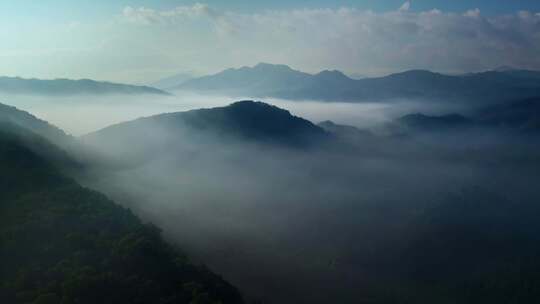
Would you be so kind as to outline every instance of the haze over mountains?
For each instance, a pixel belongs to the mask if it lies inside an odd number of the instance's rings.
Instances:
[[[214,75],[201,77],[189,80],[173,89],[182,90],[192,90],[205,93],[218,94],[241,97],[252,97],[261,98],[268,97],[298,100],[311,100],[355,102],[398,99],[405,100],[415,99],[419,100],[442,101],[457,103],[470,103],[476,105],[491,104],[511,99],[519,99],[536,96],[540,89],[540,72],[508,69],[458,75],[446,75],[423,70],[413,70],[378,78],[352,79],[339,71],[325,71],[315,74],[306,73],[294,70],[285,65],[278,65],[261,63],[253,67],[244,67],[237,69],[228,69]]]
[[[168,93],[158,89],[146,86],[139,86],[122,84],[107,82],[101,82],[88,79],[75,80],[65,79],[44,80],[38,79],[27,79],[16,77],[0,77],[0,92],[6,94],[22,94],[31,95],[54,96],[87,95],[127,94],[130,95],[144,94],[159,95],[170,95]]]
[[[0,1],[0,238],[0,304],[540,304],[540,52],[540,1],[345,0],[237,1],[164,0],[154,1]]]
[[[443,130],[481,128],[498,128],[498,131],[502,131],[513,132],[521,134],[538,134],[540,123],[540,98],[528,98],[528,99],[513,101],[495,105],[483,107],[473,111],[469,111],[464,114],[453,113],[442,115],[427,115],[420,113],[409,114],[399,118],[395,122],[420,131],[433,131],[435,132]]]
[[[7,94],[20,94],[50,96],[95,95],[142,95],[146,94],[167,96],[169,91],[185,90],[204,94],[221,95],[236,97],[262,98],[267,97],[294,100],[357,102],[376,101],[411,100],[459,104],[471,104],[479,107],[488,104],[496,104],[504,101],[537,97],[539,89],[540,72],[512,69],[507,67],[485,72],[460,75],[446,75],[423,70],[411,70],[382,77],[372,78],[353,79],[336,70],[330,71],[326,70],[316,74],[311,74],[295,70],[285,65],[278,65],[261,63],[253,67],[244,67],[237,69],[228,69],[217,74],[195,78],[189,73],[183,73],[163,79],[148,86],[139,86],[97,81],[86,79],[78,80],[60,79],[50,80],[28,79],[9,77],[0,77],[0,92]]]
[[[176,248],[164,242],[157,227],[143,223],[130,211],[118,205],[99,193],[82,187],[67,174],[79,175],[83,173],[75,160],[59,146],[48,141],[62,136],[64,132],[29,114],[8,106],[0,105],[0,231],[0,255],[4,262],[0,271],[0,302],[5,303],[181,303],[195,302],[206,303],[224,302],[231,303],[244,303],[237,289],[203,267],[194,265]]]
[[[16,107],[0,104],[0,121],[3,122],[13,124],[17,126],[22,127],[46,138],[52,142],[57,143],[65,142],[68,137],[65,132],[53,125],[52,125],[45,121],[40,119],[29,113],[18,109]]]
[[[307,120],[291,115],[288,111],[261,102],[247,101],[239,101],[228,106],[208,109],[191,110],[186,112],[170,113],[153,116],[111,126],[82,137],[83,141],[102,148],[106,151],[124,151],[126,146],[131,146],[129,154],[136,153],[156,157],[156,151],[168,151],[182,145],[187,141],[197,142],[200,138],[207,138],[201,141],[214,141],[214,143],[228,143],[238,141],[249,141],[264,144],[291,147],[305,147],[318,144],[328,138],[328,134],[323,130]],[[141,141],[141,137],[146,138],[149,142]]]
[[[162,114],[117,124],[74,139],[81,148],[65,152],[47,140],[67,136],[62,131],[30,114],[8,106],[0,106],[0,120],[25,132],[3,128],[5,134],[23,134],[29,139],[0,141],[6,152],[2,162],[9,171],[21,168],[8,183],[23,186],[23,172],[30,174],[32,183],[39,186],[42,167],[33,164],[34,155],[63,174],[73,174],[81,184],[101,191],[146,221],[151,221],[163,229],[166,238],[240,288],[247,298],[273,303],[326,303],[338,297],[341,303],[358,303],[358,299],[368,298],[375,303],[387,303],[397,297],[407,303],[436,302],[451,298],[461,303],[477,303],[479,299],[507,300],[519,297],[530,299],[536,297],[528,287],[537,282],[538,262],[526,257],[540,253],[537,243],[536,200],[540,195],[531,185],[538,177],[537,133],[523,132],[537,120],[538,98],[486,107],[469,113],[443,115],[413,114],[393,122],[405,126],[408,136],[395,137],[326,121],[317,125],[276,106],[247,100],[220,107]],[[216,276],[182,263],[169,274],[144,272],[138,267],[122,268],[131,262],[165,271],[174,255],[158,237],[109,200],[60,179],[59,185],[47,186],[47,207],[35,215],[38,227],[46,227],[51,215],[63,228],[79,234],[52,240],[51,229],[42,230],[40,237],[54,247],[82,250],[100,261],[113,261],[115,276],[110,281],[111,289],[91,287],[115,298],[132,298],[132,289],[124,289],[124,276],[152,277],[164,287],[153,291],[154,297],[176,297],[224,299],[223,303],[240,303],[236,291]],[[65,280],[77,279],[89,284],[105,270],[91,259],[73,264],[79,255],[62,255],[71,251],[51,250],[36,244],[29,247],[35,252],[49,252],[50,261],[38,261],[43,268],[64,259],[63,268],[51,268],[50,272]],[[58,284],[45,287],[45,277],[38,277],[39,292],[33,289],[23,299],[56,299],[66,293],[79,295],[87,289],[62,289]],[[23,211],[16,206],[37,206],[41,194],[21,190],[2,204],[10,214]],[[59,211],[77,203],[68,199],[68,194],[80,198],[77,204],[90,204],[96,208],[66,216]],[[138,253],[146,242],[160,252],[157,259]],[[83,230],[96,224],[86,218],[95,219],[104,228],[97,234]],[[118,261],[117,250],[134,250],[128,260]],[[18,287],[9,285],[2,297],[12,300]],[[18,261],[5,274],[6,278],[23,267]],[[16,234],[10,250],[16,250],[22,239]],[[173,281],[185,287],[176,290],[166,287]],[[17,223],[5,221],[5,229],[15,229]],[[77,157],[82,149],[96,157]],[[136,285],[143,291],[154,285]],[[79,159],[73,164],[59,159]],[[93,273],[79,268],[93,266]],[[434,136],[420,137],[427,130]],[[512,246],[507,248],[507,239],[512,239]],[[470,133],[470,126],[481,128]],[[83,223],[72,227],[71,221]],[[119,217],[125,220],[113,225]]]
[[[3,98],[27,109],[53,108],[61,113],[97,113],[97,117],[157,104],[159,110],[143,110],[99,124],[88,134],[75,138],[48,122],[18,108],[0,104],[0,168],[8,174],[0,178],[2,213],[17,215],[16,221],[5,215],[0,236],[0,253],[14,263],[0,270],[0,300],[12,303],[56,303],[60,299],[85,299],[82,303],[95,303],[104,293],[117,302],[127,299],[135,303],[142,290],[148,303],[243,303],[243,299],[269,303],[333,303],[356,304],[361,300],[379,304],[398,302],[408,303],[503,303],[540,298],[535,287],[539,281],[538,204],[540,116],[539,73],[503,68],[490,72],[452,76],[423,71],[411,71],[379,78],[353,80],[338,71],[325,71],[314,75],[297,71],[283,65],[260,64],[252,68],[230,69],[219,74],[190,80],[169,79],[170,83],[183,82],[174,98],[159,89],[93,82],[90,89],[70,80],[31,83],[30,89],[12,90]],[[382,121],[351,126],[340,119],[361,109],[371,97],[376,109],[388,109]],[[227,97],[208,94],[275,96],[268,102],[245,100],[229,103]],[[305,120],[309,107],[323,119]],[[185,258],[182,252],[209,268],[197,266]],[[182,95],[182,90],[195,90],[203,95]],[[164,241],[155,227],[141,223],[150,222],[163,230]],[[37,252],[42,259],[32,260],[31,252]],[[332,113],[339,106],[341,115]],[[27,237],[41,242],[27,242]]]
[[[538,208],[534,202],[540,193],[528,188],[537,177],[538,144],[522,134],[520,128],[501,129],[490,121],[474,132],[461,124],[480,117],[469,118],[456,114],[436,116],[416,114],[395,122],[406,124],[421,122],[408,129],[406,137],[386,136],[328,122],[317,126],[286,111],[260,102],[242,101],[229,106],[159,115],[119,124],[83,137],[84,142],[121,160],[137,159],[123,169],[105,173],[91,184],[121,201],[127,201],[138,214],[144,214],[164,227],[171,238],[182,240],[189,252],[203,259],[251,296],[274,303],[325,302],[338,297],[341,303],[357,303],[359,298],[368,297],[373,303],[387,303],[396,297],[408,303],[436,302],[451,298],[461,303],[473,303],[486,298],[497,300],[533,296],[519,281],[524,272],[527,284],[536,284],[538,263],[527,259],[524,255],[540,252],[533,232],[539,229],[532,215]],[[508,237],[514,240],[512,248],[502,250]],[[261,281],[253,280],[251,269],[256,267]],[[298,142],[313,143],[298,150]],[[426,129],[434,136],[420,137]],[[313,288],[322,290],[313,294]]]
[[[150,84],[150,86],[158,89],[167,90],[176,87],[189,80],[195,78],[194,73],[192,72],[182,72],[159,80]]]

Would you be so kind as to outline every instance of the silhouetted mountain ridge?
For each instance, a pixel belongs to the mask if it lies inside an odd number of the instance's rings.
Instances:
[[[42,137],[13,123],[2,121],[0,125],[0,252],[2,263],[0,270],[0,303],[79,303],[83,304],[108,303],[243,303],[242,297],[235,288],[204,267],[192,264],[183,253],[163,240],[159,229],[152,225],[143,223],[129,210],[117,205],[100,193],[84,188],[63,173],[56,159],[70,159],[66,154]]]
[[[317,74],[310,74],[295,70],[285,65],[275,65],[262,63],[252,67],[244,67],[237,69],[228,69],[219,73],[190,80],[175,88],[183,90],[192,90],[205,93],[250,97],[268,97],[298,100],[312,100],[358,102],[373,100],[402,99],[427,99],[435,101],[464,102],[480,105],[506,100],[534,97],[540,94],[540,72],[520,70],[491,71],[461,75],[446,75],[425,70],[412,70],[376,78],[352,79],[339,71],[323,71]]]
[[[12,123],[13,124],[26,129],[42,136],[52,142],[56,144],[64,143],[73,139],[62,130],[55,126],[45,121],[40,119],[29,113],[18,109],[16,107],[5,105],[0,103],[0,122]]]
[[[139,119],[114,125],[82,137],[83,142],[109,153],[112,158],[116,158],[120,161],[128,160],[127,165],[141,163],[156,158],[161,154],[171,151],[185,151],[190,147],[201,148],[209,145],[219,147],[233,147],[239,145],[260,145],[275,148],[282,148],[305,149],[318,146],[332,136],[321,128],[302,118],[291,115],[289,111],[261,102],[249,101],[239,101],[224,107],[220,107],[163,114]],[[130,147],[128,156],[123,152],[128,145]]]
[[[46,95],[52,95],[54,96],[88,94],[93,95],[116,94],[125,94],[132,95],[141,94],[164,95],[171,95],[168,93],[158,89],[146,86],[140,86],[98,81],[87,79],[74,80],[68,79],[40,80],[42,79],[27,79],[16,77],[0,77],[0,92],[11,94]]]
[[[190,72],[183,72],[185,73],[181,73],[161,79],[149,85],[152,87],[162,90],[167,90],[174,87],[178,86],[187,81],[194,78],[194,74]]]
[[[421,131],[434,131],[446,129],[466,128],[475,127],[494,127],[514,132],[537,134],[540,129],[540,99],[536,98],[531,98],[487,106],[469,113],[468,112],[467,117],[460,114],[454,113],[442,115],[428,115],[421,113],[408,114],[395,120],[397,124]]]
[[[309,142],[313,138],[323,138],[328,135],[323,129],[302,118],[294,116],[288,111],[265,103],[246,100],[233,103],[228,106],[173,113],[167,113],[118,124],[87,135],[85,138],[91,138],[113,133],[127,131],[132,127],[150,125],[171,131],[175,130],[196,131],[202,134],[210,134],[260,142],[267,142],[296,145]]]

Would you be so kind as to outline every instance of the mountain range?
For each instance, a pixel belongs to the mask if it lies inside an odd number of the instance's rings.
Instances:
[[[540,129],[540,98],[527,98],[529,99],[520,100],[488,106],[469,112],[464,115],[456,113],[441,115],[428,115],[421,113],[414,113],[403,116],[395,120],[394,123],[411,128],[417,131],[431,131],[452,130],[468,128],[484,128],[489,127],[521,134],[537,134]]]
[[[138,94],[165,95],[170,95],[169,93],[152,87],[131,85],[108,82],[104,82],[87,79],[76,80],[66,79],[43,80],[41,79],[27,79],[16,77],[0,77],[0,92],[7,94],[19,94],[53,96],[65,96],[85,94],[90,95],[123,94],[133,95]]]
[[[315,259],[330,275],[334,273],[360,276],[368,282],[382,276],[382,300],[373,303],[391,303],[394,298],[410,299],[404,303],[434,303],[446,298],[467,299],[455,303],[481,303],[487,296],[491,299],[538,298],[534,282],[539,282],[537,205],[508,200],[478,189],[432,202],[420,186],[418,205],[407,205],[407,190],[418,185],[397,188],[399,199],[394,206],[376,200],[339,206],[342,188],[328,189],[334,179],[341,185],[350,182],[352,195],[369,190],[369,180],[384,180],[372,166],[379,163],[391,169],[389,175],[414,180],[418,160],[437,156],[434,150],[425,145],[409,149],[402,144],[409,138],[390,139],[356,128],[326,121],[316,125],[283,109],[261,102],[245,100],[222,107],[162,114],[117,124],[79,138],[73,138],[54,126],[28,113],[10,106],[0,105],[0,254],[7,261],[0,270],[0,303],[243,303],[237,289],[204,267],[195,265],[177,248],[164,241],[158,228],[141,220],[131,212],[100,193],[81,186],[65,169],[77,170],[78,162],[61,146],[64,141],[81,141],[110,152],[120,160],[131,159],[133,155],[147,159],[160,156],[166,166],[144,171],[160,161],[127,170],[105,169],[114,175],[143,176],[145,183],[126,183],[128,188],[144,192],[151,188],[160,193],[170,192],[171,187],[195,188],[201,180],[213,179],[220,185],[236,185],[235,191],[221,191],[210,200],[212,210],[219,209],[215,221],[234,213],[233,193],[246,194],[262,181],[256,176],[269,172],[278,178],[267,180],[272,204],[260,219],[264,222],[278,214],[290,217],[299,225],[318,207],[316,197],[321,194],[327,208],[301,235],[302,240],[309,236],[317,243],[344,244],[345,255],[330,254],[331,260],[321,262],[318,246],[296,254],[299,262],[282,260],[258,269],[254,280],[249,259],[254,253],[248,250],[241,264],[231,263],[235,251],[215,251],[229,267],[249,272],[249,281],[261,280],[266,293],[265,268],[288,268]],[[495,127],[521,132],[538,126],[539,99],[526,99],[483,108],[466,114],[429,115],[418,113],[398,118],[395,122],[412,126],[411,130],[462,130],[454,150],[466,145],[459,140],[468,125]],[[496,157],[499,149],[520,149],[503,143],[497,149],[465,150],[466,168],[475,160],[471,152],[483,159]],[[173,211],[196,197],[178,196],[162,205],[150,200],[144,205],[153,212],[168,204]],[[308,289],[299,287],[283,276],[277,289],[289,288],[303,293],[317,287],[330,285],[327,275],[320,285],[307,280]],[[187,221],[185,228],[198,223],[197,212],[170,213],[171,222]],[[350,153],[344,154],[341,145],[334,150],[307,149],[317,145],[333,145],[354,139],[358,146],[348,146]],[[404,171],[394,170],[396,158],[381,158],[387,150],[410,163]],[[295,189],[302,193],[314,192],[306,206],[296,207]],[[207,238],[209,229],[203,221],[195,230],[198,240]],[[177,181],[166,173],[182,171],[190,182],[185,185]],[[422,180],[441,178],[446,169],[458,167],[453,164]],[[262,204],[250,195],[243,210]],[[247,163],[253,164],[250,176],[240,169]],[[105,178],[103,182],[115,188],[114,179]],[[199,191],[207,193],[213,189],[203,184]],[[489,163],[489,169],[499,169],[501,163]],[[236,221],[250,221],[242,212]],[[321,183],[304,183],[315,176]],[[527,165],[536,165],[538,156],[534,156]],[[437,300],[419,302],[426,295]],[[355,148],[377,146],[373,151]],[[436,140],[446,140],[441,131]],[[225,163],[225,175],[218,174]],[[517,166],[506,158],[504,164]],[[227,246],[242,248],[237,242]],[[261,245],[260,251],[273,250]],[[529,178],[533,187],[536,175]],[[516,153],[515,158],[529,160]],[[355,174],[363,171],[361,180]],[[269,233],[262,228],[260,236]],[[384,186],[382,194],[390,192]]]
[[[425,99],[433,101],[462,102],[475,105],[492,104],[507,100],[534,97],[540,95],[540,72],[523,70],[506,69],[460,75],[447,75],[424,70],[413,70],[376,78],[352,79],[341,72],[334,70],[330,71],[326,70],[316,74],[311,74],[295,70],[285,65],[278,65],[261,63],[251,67],[244,67],[236,69],[228,69],[216,74],[192,79],[172,89],[179,90],[190,90],[204,93],[221,94],[238,97],[251,97],[258,98],[267,97],[297,100],[310,100],[356,102],[379,100],[408,99]]]
[[[163,90],[168,90],[168,89],[176,87],[189,80],[194,78],[195,77],[193,72],[182,72],[159,80],[150,84],[151,87]]]

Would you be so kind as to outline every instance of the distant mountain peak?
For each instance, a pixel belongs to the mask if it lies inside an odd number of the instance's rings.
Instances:
[[[503,73],[493,72],[474,73],[462,75],[450,75],[420,69],[412,70],[380,77],[357,79],[350,78],[340,71],[334,70],[325,70],[316,74],[312,74],[292,69],[285,65],[260,63],[252,67],[245,67],[238,69],[229,69],[216,74],[192,79],[174,89],[187,90],[237,97],[262,98],[276,98],[294,100],[314,100],[352,102],[408,99],[427,100],[441,102],[488,104],[494,104],[505,100],[529,98],[537,96],[540,88],[540,72],[530,71],[515,71]]]
[[[52,80],[36,79],[34,78],[28,79],[17,77],[10,77],[0,76],[0,92],[12,94],[50,95],[58,96],[81,95],[127,94],[132,95],[141,94],[164,95],[170,95],[170,93],[151,87],[114,83],[106,81],[97,81],[89,79],[81,79],[75,80],[62,78]]]
[[[322,126],[336,126],[337,124],[330,120],[326,120],[321,122],[317,125]]]
[[[338,79],[350,79],[349,77],[342,72],[338,70],[324,70],[315,75],[317,77],[325,78]]]
[[[239,101],[236,101],[225,107],[240,109],[241,108],[247,109],[251,108],[253,109],[257,108],[283,111],[289,113],[289,111],[280,108],[261,101],[249,100],[243,100]]]
[[[287,65],[283,64],[275,64],[265,63],[261,62],[253,66],[245,66],[238,68],[230,68],[225,70],[219,74],[226,72],[247,72],[268,73],[284,73],[297,72]]]
[[[422,76],[420,75],[427,76],[438,75],[442,75],[442,74],[428,70],[420,69],[415,69],[411,70],[408,70],[403,72],[397,73],[390,75],[391,76]]]
[[[279,70],[292,71],[293,69],[287,65],[283,64],[274,64],[261,62],[254,66],[253,65],[253,69],[266,70],[270,69],[275,70]]]
[[[225,107],[262,107],[276,109],[283,111],[288,111],[284,109],[278,107],[262,101],[246,99],[247,100],[242,100],[233,102]]]
[[[155,140],[152,144],[143,146],[138,151],[135,147],[133,151],[139,159],[152,158],[152,152],[147,151],[153,147],[166,147],[179,140],[185,140],[206,138],[213,139],[207,142],[213,142],[221,140],[230,143],[237,143],[242,142],[274,145],[284,147],[305,148],[319,145],[321,141],[329,139],[329,135],[326,131],[307,120],[293,115],[287,110],[263,102],[250,100],[242,100],[223,107],[209,108],[157,115],[115,125],[85,136],[85,140],[102,145],[111,145],[111,151],[123,150],[126,145],[136,147],[143,137],[157,129],[163,130],[164,139],[149,135],[149,141]]]
[[[187,81],[196,77],[195,75],[196,75],[194,71],[188,71],[184,72],[178,73],[177,74],[164,78],[161,79],[151,84],[150,85],[150,86],[158,89],[165,90],[178,86]]]

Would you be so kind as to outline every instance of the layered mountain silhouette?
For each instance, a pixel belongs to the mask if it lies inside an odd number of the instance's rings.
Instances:
[[[456,113],[437,116],[426,115],[421,113],[416,113],[412,114],[408,114],[396,120],[400,124],[416,130],[426,130],[437,131],[458,128],[468,127],[473,125],[473,121],[467,118],[462,115]]]
[[[40,119],[25,111],[20,110],[15,107],[3,104],[0,103],[0,122],[9,123],[28,130],[47,139],[53,143],[60,145],[73,139],[62,130],[55,126],[45,121]]]
[[[152,87],[144,86],[139,86],[97,81],[86,79],[77,80],[65,79],[44,80],[38,79],[27,79],[16,77],[0,77],[0,92],[4,93],[13,94],[44,95],[51,95],[55,96],[87,94],[93,95],[116,94],[127,94],[131,95],[140,94],[165,95],[170,95],[169,93]]]
[[[522,133],[537,133],[540,129],[540,99],[536,98],[531,98],[517,101],[503,103],[491,106],[487,106],[469,113],[465,116],[455,113],[443,115],[428,115],[420,113],[416,113],[403,116],[393,121],[402,126],[419,131],[431,131],[452,130],[475,127],[487,127]]]
[[[294,70],[285,65],[277,65],[261,63],[253,67],[244,67],[237,69],[228,69],[217,74],[193,79],[185,82],[173,89],[190,90],[206,93],[258,98],[269,97],[299,100],[341,101],[352,102],[397,99],[426,99],[438,101],[465,102],[479,105],[514,99],[520,99],[537,96],[540,91],[540,72],[520,70],[501,70],[453,76],[422,70],[413,70],[376,78],[352,79],[339,71],[323,71],[317,74],[311,74]]]
[[[193,265],[182,252],[162,240],[159,228],[142,222],[128,210],[116,204],[101,194],[83,187],[62,172],[66,163],[71,162],[68,155],[45,138],[31,131],[35,130],[47,136],[51,131],[51,126],[40,120],[4,105],[0,110],[2,117],[16,117],[9,122],[5,119],[0,123],[0,255],[3,261],[0,271],[0,303],[7,303],[178,303],[244,303],[237,290],[218,276],[203,267]],[[63,134],[57,128],[53,133]]]
[[[317,125],[325,130],[330,133],[335,135],[346,139],[349,138],[359,138],[363,137],[366,138],[370,138],[374,135],[370,131],[357,128],[357,127],[346,125],[334,123],[333,121],[328,120],[318,123]]]
[[[475,113],[475,117],[482,123],[500,127],[517,129],[526,132],[536,132],[540,131],[540,98],[532,98],[528,99],[505,103],[485,108]]]
[[[9,106],[0,105],[0,256],[6,261],[0,269],[0,303],[243,303],[237,290],[221,278],[203,267],[195,266],[177,249],[163,241],[158,228],[143,223],[128,210],[119,206],[100,193],[84,188],[63,172],[66,165],[77,171],[77,163],[54,142],[72,138],[59,129],[28,113]],[[480,303],[486,299],[525,302],[538,298],[539,251],[536,197],[521,203],[522,196],[506,198],[475,187],[459,195],[432,200],[428,193],[409,203],[408,184],[402,188],[394,205],[368,198],[360,205],[356,199],[342,208],[332,208],[314,220],[316,224],[305,231],[317,243],[327,243],[338,234],[337,248],[344,248],[345,256],[330,259],[330,273],[345,269],[343,273],[375,282],[380,278],[382,300],[370,302],[389,303],[402,298],[412,303],[432,303],[451,298],[460,303]],[[320,183],[311,183],[301,190],[327,186],[342,173],[341,185],[349,179],[354,191],[367,191],[362,186],[366,179],[382,179],[369,169],[387,150],[411,163],[402,171],[394,169],[396,158],[382,158],[384,167],[392,167],[389,174],[415,177],[415,160],[433,156],[435,150],[422,146],[409,149],[391,138],[383,143],[377,135],[354,127],[326,121],[316,125],[285,110],[265,103],[246,100],[223,107],[157,115],[115,125],[85,136],[81,139],[116,154],[118,158],[169,156],[164,162],[172,171],[189,167],[184,163],[197,158],[187,154],[176,160],[177,153],[206,150],[206,156],[191,164],[191,171],[212,175],[220,170],[217,166],[224,161],[232,163],[226,177],[237,183],[234,170],[249,157],[255,170],[268,170],[259,154],[267,151],[284,153],[267,153],[266,157],[288,157],[291,150],[269,150],[270,147],[303,148],[326,142],[336,147],[338,154],[314,153],[309,149],[293,149],[301,156],[274,168],[278,180],[287,175],[285,170],[308,171],[309,175],[321,177]],[[468,126],[487,126],[522,131],[538,128],[539,100],[533,98],[491,106],[467,114],[429,115],[418,113],[404,116],[396,121],[415,130],[459,130],[466,134]],[[319,250],[308,248],[299,255],[298,262],[313,260],[320,264]],[[358,139],[358,145],[345,146],[351,154],[342,153],[343,146],[334,145],[333,137]],[[467,150],[461,157],[474,161],[473,152],[485,160],[487,153],[498,153],[488,146],[484,151]],[[358,169],[344,170],[356,162],[366,161],[366,178],[354,178]],[[301,220],[310,210],[321,206],[309,200],[295,219]],[[333,206],[338,205],[340,187],[324,196]],[[520,163],[512,163],[506,158],[490,168],[499,169],[502,163],[521,173]],[[298,284],[292,284],[283,276],[278,288],[298,289]],[[294,205],[277,201],[271,208],[293,210]],[[249,263],[232,264],[227,256],[228,267],[248,268]],[[314,286],[331,287],[330,276]],[[297,161],[307,158],[314,163],[296,167]],[[144,188],[147,184],[128,183],[129,188]],[[290,267],[278,260],[277,264],[263,267]],[[336,231],[312,228],[319,227],[341,227]],[[538,163],[535,155],[526,165],[533,166]],[[319,76],[334,79],[334,71]],[[240,182],[240,192],[252,190]],[[297,175],[292,175],[292,188],[296,187]],[[229,210],[224,192],[223,209]],[[382,190],[387,193],[387,185],[393,186],[391,178]],[[123,174],[129,175],[138,170],[124,170]],[[313,281],[307,280],[308,290],[312,289]],[[504,148],[519,149],[503,143]],[[162,172],[162,167],[156,166],[155,172]],[[535,181],[536,173],[529,180]]]
[[[225,145],[233,143],[266,144],[274,146],[304,148],[317,145],[331,136],[323,129],[302,118],[294,116],[288,111],[262,102],[248,101],[239,101],[228,106],[206,109],[193,110],[185,112],[169,113],[143,118],[128,122],[117,124],[87,135],[82,138],[86,143],[102,147],[109,151],[125,151],[125,147],[129,146],[131,152],[140,157],[155,155],[156,151],[163,151],[186,142],[213,143],[220,143]]]
[[[151,86],[151,87],[163,90],[167,90],[178,86],[189,80],[194,78],[194,77],[193,73],[187,72],[183,72],[185,73],[180,73],[172,76],[161,79],[149,85]]]

